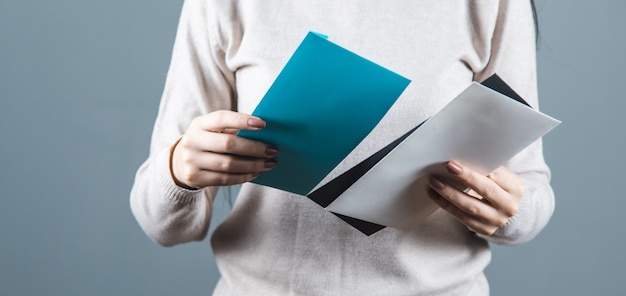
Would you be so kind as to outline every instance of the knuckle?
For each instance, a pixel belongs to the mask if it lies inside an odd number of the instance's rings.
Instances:
[[[222,122],[226,119],[227,115],[227,112],[224,110],[220,110],[210,113],[210,114],[213,120],[217,121],[218,122]]]
[[[500,217],[502,218],[498,219],[497,224],[498,227],[504,226],[507,223],[509,219],[505,217]]]
[[[197,121],[197,125],[200,129],[210,131],[214,129],[214,128],[222,123],[224,119],[224,116],[221,110],[217,111],[215,111],[195,118]]]
[[[188,184],[193,183],[197,178],[199,172],[196,170],[188,166],[183,170],[182,179],[181,181]]]
[[[222,174],[218,179],[219,185],[222,186],[230,185],[230,180],[229,175],[225,174]]]
[[[226,157],[222,159],[219,162],[218,166],[220,170],[226,172],[231,170],[233,166],[233,160],[230,158]]]
[[[211,125],[212,117],[209,115],[201,115],[203,116],[198,116],[193,118],[188,129],[188,131],[195,133],[199,132],[197,131],[205,130],[209,129],[210,123]]]
[[[476,206],[470,206],[468,209],[468,213],[473,216],[480,216],[481,212],[480,208]]]
[[[234,138],[235,137],[224,137],[221,143],[221,146],[224,152],[229,152],[233,150],[236,146],[236,142]]]
[[[200,126],[201,124],[201,118],[203,117],[197,116],[199,117],[194,117],[191,121],[189,125],[191,127]]]
[[[191,149],[193,146],[192,142],[188,139],[188,137],[183,136],[181,140],[180,141],[177,146],[182,148],[185,149]]]
[[[486,186],[486,188],[484,188],[483,193],[486,197],[495,197],[497,193],[497,189],[493,186]]]
[[[182,151],[181,156],[180,155],[182,163],[186,165],[186,166],[190,166],[192,165],[195,158],[193,155],[193,153],[185,152],[187,151]]]
[[[474,183],[476,178],[475,174],[474,174],[468,170],[463,170],[461,177],[465,182],[469,184],[473,184]]]
[[[517,205],[511,205],[510,207],[506,208],[504,212],[508,217],[512,217],[516,215],[518,213],[519,209],[519,205],[515,204]]]

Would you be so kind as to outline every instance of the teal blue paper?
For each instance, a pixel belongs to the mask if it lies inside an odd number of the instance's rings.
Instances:
[[[274,82],[252,114],[267,121],[267,127],[260,131],[239,131],[240,136],[276,145],[281,151],[277,159],[279,165],[272,170],[264,173],[251,182],[280,189],[305,196],[372,130],[409,84],[409,80],[353,53],[329,41],[322,35],[309,32]]]

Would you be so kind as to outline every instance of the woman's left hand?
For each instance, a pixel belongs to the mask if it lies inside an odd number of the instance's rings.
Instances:
[[[474,232],[485,235],[491,235],[499,228],[506,224],[509,219],[517,213],[524,190],[523,182],[516,174],[504,167],[500,167],[487,176],[482,175],[454,161],[449,161],[446,165],[448,176],[439,177],[431,176],[429,180],[429,195],[440,207],[448,212]],[[445,181],[447,179],[459,181],[472,190],[466,191],[458,189]]]

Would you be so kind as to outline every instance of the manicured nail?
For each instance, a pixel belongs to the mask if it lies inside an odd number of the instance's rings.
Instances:
[[[270,169],[276,166],[277,164],[278,163],[274,160],[267,160],[266,162],[265,160],[264,167],[266,169]]]
[[[265,154],[268,156],[273,157],[279,154],[279,152],[280,152],[278,148],[274,146],[267,146],[265,150]]]
[[[429,182],[430,184],[434,189],[441,190],[445,188],[445,184],[435,177],[430,177]]]
[[[460,175],[463,173],[463,169],[461,165],[458,163],[454,161],[449,161],[447,165],[447,168],[449,172],[456,175]]]
[[[255,128],[263,128],[266,126],[266,122],[260,119],[256,118],[249,118],[247,121],[248,126]]]

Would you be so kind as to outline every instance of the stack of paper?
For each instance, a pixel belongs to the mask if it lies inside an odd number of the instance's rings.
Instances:
[[[472,83],[458,96],[432,117],[348,171],[314,191],[310,192],[376,125],[410,82],[406,79],[332,43],[322,36],[309,32],[252,115],[268,121],[267,127],[260,131],[240,131],[241,136],[273,144],[282,149],[276,168],[259,176],[254,182],[306,196],[369,236],[386,226],[408,230],[425,219],[438,208],[426,194],[427,180],[430,175],[444,172],[446,162],[453,159],[486,175],[558,125],[559,121],[533,109],[498,77],[494,76],[480,84]]]

